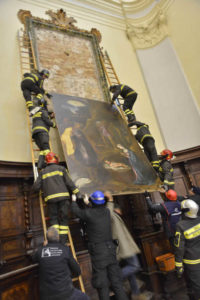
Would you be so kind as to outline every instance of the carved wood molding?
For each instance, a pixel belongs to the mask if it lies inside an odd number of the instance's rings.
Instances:
[[[26,19],[28,18],[50,25],[55,25],[59,27],[61,29],[67,30],[71,30],[83,33],[90,34],[94,35],[97,39],[97,40],[100,44],[102,38],[100,33],[96,28],[92,28],[90,31],[78,28],[78,27],[73,24],[77,22],[73,17],[68,17],[66,13],[63,9],[58,9],[57,11],[49,10],[45,12],[49,17],[50,15],[51,20],[48,19],[48,20],[32,16],[31,12],[27,10],[24,10],[20,9],[17,14],[19,19],[24,26],[25,28],[26,26]]]
[[[0,178],[33,178],[33,173],[32,164],[30,163],[26,163],[7,161],[0,161]]]
[[[172,160],[172,164],[174,165],[180,162],[188,161],[191,160],[200,158],[200,146],[196,146],[198,147],[195,147],[188,149],[178,151],[174,152],[175,157],[176,158]]]

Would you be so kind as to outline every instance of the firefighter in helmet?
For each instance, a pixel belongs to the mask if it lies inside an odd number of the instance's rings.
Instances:
[[[167,149],[165,149],[159,154],[161,154],[161,158],[159,162],[159,166],[158,173],[160,178],[163,183],[163,186],[165,190],[166,191],[170,189],[173,189],[174,191],[174,186],[175,184],[173,178],[173,168],[171,162],[170,162],[173,157],[173,154],[171,150]]]
[[[181,214],[181,205],[179,201],[177,199],[177,193],[173,190],[169,190],[165,192],[165,194],[164,203],[161,203],[153,204],[151,200],[150,195],[149,193],[145,192],[145,196],[148,208],[151,213],[160,213],[162,217],[163,221],[163,223],[164,231],[171,244],[173,247],[175,230],[176,223],[180,220]]]
[[[26,73],[23,75],[23,79],[21,83],[21,89],[26,102],[26,105],[29,111],[31,116],[38,111],[38,107],[34,107],[31,94],[35,94],[38,105],[45,106],[46,104],[46,100],[44,99],[44,95],[51,99],[52,95],[48,93],[44,90],[43,85],[45,79],[48,79],[50,74],[48,70],[44,69],[40,72],[36,72]]]
[[[132,109],[133,106],[137,98],[137,94],[138,95],[135,90],[126,85],[120,84],[118,85],[114,85],[110,86],[110,92],[114,93],[113,94],[112,101],[113,103],[117,98],[120,95],[124,100],[123,106],[123,110],[125,114],[128,119],[128,125],[129,127],[132,126],[132,122],[136,120],[135,114]]]
[[[57,156],[53,152],[49,152],[45,157],[47,166],[41,170],[38,177],[33,186],[33,190],[37,191],[42,190],[43,194],[44,201],[48,204],[48,210],[50,221],[50,225],[53,225],[59,231],[60,237],[60,242],[64,244],[68,241],[68,233],[69,229],[68,224],[68,211],[69,205],[70,195],[76,194],[78,198],[81,197],[80,191],[75,185],[72,180],[68,172],[64,167],[60,165]]]
[[[50,127],[56,128],[56,124],[55,121],[50,120],[54,117],[54,113],[49,113],[45,108],[39,107],[38,106],[39,111],[38,111],[33,115],[32,120],[32,137],[38,147],[40,151],[39,156],[38,163],[37,165],[38,169],[42,169],[45,165],[45,155],[49,153],[50,151],[49,137],[49,133]]]
[[[122,286],[122,279],[119,265],[118,265],[116,257],[116,246],[113,242],[112,238],[111,225],[111,219],[110,212],[105,206],[105,200],[104,193],[100,191],[95,191],[90,195],[89,200],[86,196],[84,199],[85,204],[89,204],[92,206],[82,209],[77,205],[76,201],[76,197],[72,196],[72,210],[75,215],[85,222],[85,226],[88,239],[88,248],[91,258],[93,274],[92,275],[92,283],[93,287],[97,289],[98,294],[100,300],[109,300],[109,286],[111,285],[112,289],[115,294],[115,299],[120,300],[128,300]]]
[[[176,228],[174,245],[175,247],[175,264],[177,273],[180,278],[184,270],[186,271],[187,275],[187,285],[189,289],[193,292],[195,300],[200,299],[200,217],[198,217],[198,213],[199,207],[193,200],[187,199],[182,202],[181,206],[184,216],[182,220],[177,223]]]
[[[159,167],[159,160],[157,152],[155,145],[155,140],[151,134],[149,130],[149,126],[146,124],[138,121],[134,121],[132,124],[133,127],[134,125],[137,127],[137,131],[135,135],[136,140],[143,146],[144,152],[151,163],[153,168],[157,171]]]

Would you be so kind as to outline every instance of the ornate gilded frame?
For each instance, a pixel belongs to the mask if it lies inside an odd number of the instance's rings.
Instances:
[[[37,69],[40,69],[40,66],[38,54],[37,44],[35,32],[35,28],[44,28],[49,29],[53,31],[58,31],[68,35],[78,37],[89,40],[91,43],[96,64],[98,72],[99,81],[103,95],[104,101],[110,102],[110,95],[107,82],[106,77],[101,61],[101,50],[99,44],[101,40],[101,34],[97,29],[93,28],[89,31],[80,29],[73,24],[77,21],[71,17],[67,17],[66,13],[61,9],[56,12],[50,10],[45,13],[50,16],[52,20],[47,20],[36,17],[33,17],[29,11],[20,10],[18,13],[18,16],[20,20],[24,25],[25,30],[31,41],[33,54],[35,59]]]

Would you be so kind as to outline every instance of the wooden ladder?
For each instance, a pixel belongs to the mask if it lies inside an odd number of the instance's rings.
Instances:
[[[18,40],[20,57],[21,73],[21,77],[23,77],[23,74],[27,72],[28,73],[32,72],[37,69],[37,65],[33,49],[32,41],[25,31],[21,29],[18,33]],[[29,132],[29,138],[31,151],[32,163],[33,167],[34,179],[36,180],[38,176],[38,170],[36,164],[38,160],[38,156],[39,150],[36,146],[32,138],[32,124],[28,109],[26,109],[27,120]],[[40,191],[39,196],[40,207],[42,222],[44,237],[45,242],[46,240],[46,234],[47,230],[46,221],[44,210],[44,206],[42,196]],[[69,228],[68,236],[69,242],[67,245],[71,248],[72,254],[75,260],[77,261],[77,258],[72,238],[71,233]],[[78,281],[79,283],[80,288],[82,292],[85,292],[84,284],[83,283],[82,277],[81,275],[71,280],[74,282]],[[51,147],[51,142],[50,144],[50,149]]]
[[[101,51],[100,56],[101,61],[104,71],[106,75],[107,81],[109,86],[113,85],[117,85],[121,83],[120,82],[119,77],[118,77],[113,65],[107,51]],[[122,97],[118,97],[115,101],[116,104],[121,115],[123,119],[127,122],[123,109],[122,110],[122,105],[124,101]]]

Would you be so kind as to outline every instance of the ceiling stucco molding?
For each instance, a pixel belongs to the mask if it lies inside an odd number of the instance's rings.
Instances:
[[[163,0],[152,9],[150,13],[143,17],[134,20],[132,19],[127,19],[126,21],[127,29],[127,33],[128,37],[132,40],[133,44],[136,49],[142,49],[152,47],[161,42],[164,38],[168,36],[169,34],[167,23],[166,11],[169,5],[172,0]]]
[[[66,11],[68,15],[77,19],[77,21],[82,19],[88,23],[94,23],[110,27],[116,29],[127,30],[127,35],[132,38],[135,48],[142,48],[151,47],[162,40],[168,34],[166,17],[166,13],[165,13],[170,2],[175,0],[162,0],[158,1],[152,0],[137,0],[129,2],[118,0],[119,1],[109,0],[43,0],[17,0],[21,3],[29,4],[38,8],[42,8],[44,12],[49,9],[56,10],[62,8]],[[133,14],[140,11],[146,14],[142,17],[137,17]],[[145,10],[150,7],[152,8],[147,14]],[[122,9],[122,4],[123,6],[123,12]]]

